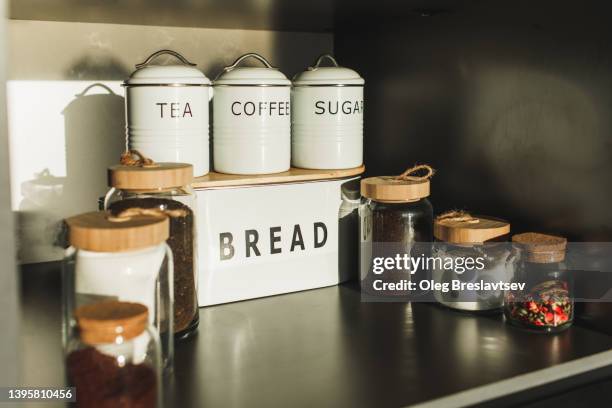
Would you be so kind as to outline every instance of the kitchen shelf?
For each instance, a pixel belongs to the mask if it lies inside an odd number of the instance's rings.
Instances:
[[[349,284],[204,308],[200,308],[200,325],[197,335],[176,345],[174,374],[168,379],[167,392],[168,406],[241,407],[299,406],[396,407],[417,404],[424,406],[464,406],[488,400],[491,406],[525,405],[524,402],[598,381],[612,374],[612,336],[582,327],[578,324],[559,334],[550,336],[529,333],[506,325],[501,316],[477,316],[452,311],[433,304],[379,303],[363,303],[357,285]],[[24,351],[24,384],[31,386],[62,386],[64,377],[61,350],[60,266],[56,263],[28,265],[22,269],[23,316],[21,345]]]
[[[355,168],[336,170],[316,170],[296,168],[292,168],[287,172],[259,175],[236,175],[211,172],[207,175],[195,178],[192,188],[199,189],[244,186],[252,185],[294,183],[313,181],[318,181],[345,178],[361,175],[366,170],[364,165]]]
[[[310,0],[306,2],[298,2],[291,0],[254,1],[246,0],[203,0],[199,1],[179,0],[170,2],[150,0],[94,1],[70,0],[10,0],[10,19],[122,24],[163,26],[269,30],[315,32],[331,32],[333,28],[334,2],[329,0]]]

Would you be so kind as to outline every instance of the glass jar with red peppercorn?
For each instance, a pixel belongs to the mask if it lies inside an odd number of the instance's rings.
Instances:
[[[519,290],[505,292],[504,309],[506,320],[511,324],[534,331],[550,333],[562,331],[571,326],[574,317],[573,284],[571,273],[565,268],[566,238],[536,233],[526,233],[513,236],[512,240],[516,249],[519,259],[516,266],[513,282],[525,285]]]

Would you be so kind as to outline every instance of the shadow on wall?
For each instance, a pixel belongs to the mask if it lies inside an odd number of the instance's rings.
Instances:
[[[72,79],[85,80],[95,80],[99,78],[119,79],[122,80],[125,78],[129,77],[130,73],[123,65],[122,63],[115,58],[105,54],[91,54],[83,57],[75,61],[65,72],[65,77]]]
[[[98,198],[104,194],[108,188],[107,185],[106,170],[109,166],[117,163],[126,146],[125,136],[124,97],[116,94],[109,88],[102,84],[97,83],[89,86],[68,105],[63,112],[65,123],[66,161],[66,179],[64,191],[64,201],[70,214],[81,212],[86,208],[97,209]],[[106,93],[87,94],[94,87],[102,88]]]
[[[63,217],[98,209],[98,199],[107,192],[106,168],[117,162],[125,146],[124,97],[116,94],[104,84],[94,83],[75,96],[61,113],[64,117],[66,168],[66,177],[56,177],[45,167],[33,179],[21,183],[21,200],[17,217],[20,238],[19,257],[22,263],[53,260],[61,257],[61,249],[57,247],[61,234]],[[91,89],[102,90],[103,93],[90,94]]]

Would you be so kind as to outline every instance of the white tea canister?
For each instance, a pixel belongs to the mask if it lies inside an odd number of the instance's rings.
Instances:
[[[292,115],[292,166],[313,169],[343,169],[361,166],[363,162],[363,122],[364,102],[363,91],[365,81],[358,73],[351,69],[339,66],[332,56],[327,54],[320,57],[314,66],[294,77],[291,97],[293,110]],[[329,59],[334,66],[320,66],[324,59]]]
[[[213,159],[215,172],[238,174],[262,174],[282,172],[289,170],[291,149],[290,140],[290,90],[291,82],[277,69],[271,66],[267,60],[258,54],[250,53],[242,56],[224,70],[214,81],[215,97],[213,101]],[[241,67],[242,62],[249,58],[254,58],[260,61],[265,67]]]
[[[193,164],[195,177],[209,173],[209,102],[212,97],[212,89],[210,80],[190,62],[181,55],[171,50],[161,50],[151,55],[142,63],[136,65],[137,70],[123,83],[126,88],[126,112],[128,144],[129,149],[136,150],[158,162],[179,162]],[[151,65],[153,60],[164,54],[172,55],[179,60],[181,64],[167,65]]]

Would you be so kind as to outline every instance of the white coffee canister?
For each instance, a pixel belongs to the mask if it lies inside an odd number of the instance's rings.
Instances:
[[[343,169],[361,166],[363,162],[363,122],[364,102],[363,91],[365,81],[358,73],[351,69],[339,66],[332,56],[327,54],[320,57],[314,66],[294,77],[292,92],[292,166],[313,169]],[[320,66],[326,57],[334,66]]]
[[[250,53],[240,57],[230,66],[226,67],[214,82],[215,97],[213,101],[213,159],[215,172],[238,174],[262,174],[282,172],[290,169],[291,139],[290,125],[290,90],[291,82],[277,69],[271,66],[267,60],[258,54]],[[249,58],[256,58],[266,67],[240,67],[241,62]]]
[[[180,162],[193,164],[196,177],[209,173],[209,102],[212,97],[212,89],[210,80],[190,62],[178,53],[168,50],[161,50],[151,55],[142,63],[136,65],[137,69],[124,84],[126,88],[126,112],[128,144],[129,148],[136,150],[158,162]],[[164,53],[177,58],[182,64],[170,65],[150,65],[153,60]]]

